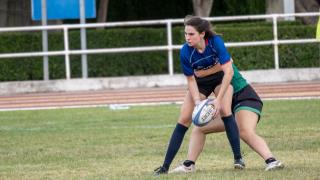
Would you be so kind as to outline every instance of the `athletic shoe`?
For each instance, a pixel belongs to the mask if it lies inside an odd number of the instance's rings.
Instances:
[[[234,168],[236,169],[240,169],[241,170],[245,168],[245,164],[243,160],[244,159],[236,159],[234,162]]]
[[[157,168],[154,170],[154,175],[157,176],[163,174],[167,174],[168,172],[168,171],[165,167],[161,166]]]
[[[274,161],[270,163],[269,163],[265,169],[265,171],[269,171],[283,169],[284,168],[284,164],[283,164],[279,161]]]
[[[193,164],[188,167],[183,164],[180,165],[174,169],[169,172],[170,173],[192,173],[196,171],[195,165]]]

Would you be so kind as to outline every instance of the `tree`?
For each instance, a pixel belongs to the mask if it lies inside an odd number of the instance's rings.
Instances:
[[[204,17],[208,17],[210,15],[212,7],[214,0],[192,0],[194,13],[197,16]]]
[[[107,12],[108,8],[109,0],[100,0],[99,5],[98,15],[97,18],[97,22],[106,22],[107,18]]]
[[[8,7],[7,2],[7,0],[1,0],[0,3],[0,8],[1,6],[0,13],[0,27],[5,27],[7,23],[7,5]]]
[[[7,19],[6,26],[25,26],[32,25],[31,14],[31,1],[19,0],[7,0],[7,11],[6,16],[7,14]]]
[[[297,13],[315,12],[319,12],[320,2],[320,0],[293,0],[296,14]],[[267,13],[283,13],[284,11],[284,6],[283,4],[284,0],[266,0]],[[318,17],[309,17],[303,16],[305,17],[297,17],[297,19],[301,19],[304,24],[316,24]]]
[[[312,12],[319,12],[320,5],[320,1],[318,0],[295,0],[295,10],[297,13]],[[305,24],[316,24],[318,19],[318,17],[301,17],[302,22]]]

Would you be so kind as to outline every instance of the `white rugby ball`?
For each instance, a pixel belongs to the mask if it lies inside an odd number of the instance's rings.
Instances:
[[[217,112],[216,111],[213,104],[208,104],[209,101],[213,101],[209,99],[204,99],[206,100],[202,100],[194,109],[192,115],[192,122],[197,126],[203,126],[209,123],[215,116]]]

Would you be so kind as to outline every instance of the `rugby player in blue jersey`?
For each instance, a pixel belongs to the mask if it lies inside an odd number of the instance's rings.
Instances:
[[[218,111],[224,125],[226,133],[234,155],[234,167],[237,169],[243,169],[245,165],[242,159],[240,148],[240,141],[238,128],[232,113],[231,108],[233,88],[230,84],[234,73],[231,57],[228,52],[221,37],[211,30],[211,26],[209,22],[199,17],[191,16],[187,16],[185,19],[185,38],[186,42],[183,46],[180,52],[180,58],[183,72],[186,77],[188,86],[188,90],[181,108],[180,115],[178,122],[172,134],[168,147],[163,165],[156,169],[154,173],[156,175],[164,174],[168,173],[169,168],[182,143],[185,134],[192,121],[191,118],[194,107],[198,105],[201,100],[205,99],[213,92],[216,97],[213,102],[214,106]],[[208,69],[219,64],[222,70],[222,71],[203,77],[196,77],[193,72]],[[195,163],[190,161],[185,162],[187,167]]]
[[[266,171],[281,169],[284,167],[283,163],[275,158],[264,139],[256,133],[256,127],[259,121],[263,105],[263,104],[260,98],[253,88],[247,82],[242,76],[236,66],[232,63],[234,74],[231,83],[234,89],[231,108],[239,128],[240,136],[242,140],[246,143],[256,152],[262,157],[266,164]],[[204,127],[194,127],[191,136],[189,144],[188,157],[184,162],[176,168],[170,172],[177,173],[187,173],[195,171],[195,162],[202,151],[205,141],[206,134],[220,132],[225,131],[224,124],[220,118],[216,118]],[[219,72],[222,71],[220,64],[218,64],[208,69],[195,71],[195,77],[206,77]]]

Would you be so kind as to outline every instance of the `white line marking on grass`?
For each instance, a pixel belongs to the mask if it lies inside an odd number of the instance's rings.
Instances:
[[[308,96],[306,97],[284,97],[268,98],[262,98],[262,100],[309,100],[316,99],[320,99],[320,96]]]
[[[175,127],[175,124],[170,124],[172,125],[142,125],[124,126],[110,126],[106,128],[105,127],[101,128],[91,127],[80,128],[64,127],[49,127],[51,128],[45,127],[31,127],[33,128],[25,127],[12,127],[6,126],[0,127],[0,131],[5,131],[10,132],[8,131],[23,132],[32,132],[47,131],[45,132],[52,131],[59,131],[57,130],[65,131],[84,130],[103,129],[115,129],[113,130],[122,129],[162,129],[171,128]]]
[[[173,125],[148,125],[132,126],[112,126],[109,128],[114,129],[130,129],[128,128],[133,129],[162,129],[175,127],[175,124],[171,124]]]
[[[2,111],[11,111],[28,110],[42,110],[59,109],[77,108],[89,108],[104,107],[108,107],[111,105],[107,104],[101,104],[99,105],[86,105],[68,106],[61,106],[43,107],[35,107],[17,108],[6,108],[0,109],[0,113]],[[182,104],[182,102],[155,102],[153,103],[138,103],[120,104],[123,106],[148,106],[165,105],[171,105]],[[118,109],[121,110],[123,109]],[[113,103],[112,105],[114,105]],[[108,109],[109,111],[109,108]]]

